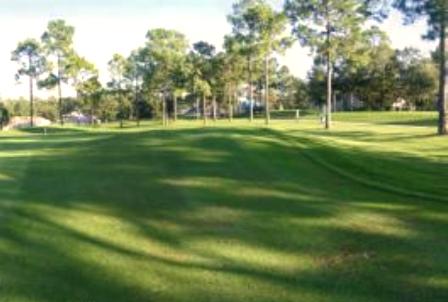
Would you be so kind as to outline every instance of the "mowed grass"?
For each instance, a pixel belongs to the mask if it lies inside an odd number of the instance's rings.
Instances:
[[[334,114],[334,118],[338,121],[345,122],[365,122],[378,124],[391,125],[425,126],[437,127],[437,121],[438,115],[434,112],[379,112],[373,112],[366,111],[362,112],[338,112]]]
[[[376,121],[390,119],[379,114],[375,120],[350,120],[350,115],[340,118],[331,132],[323,130],[316,120],[296,121],[274,121],[270,128],[263,127],[261,121],[251,125],[245,121],[211,123],[206,128],[196,122],[180,122],[165,129],[149,122],[139,129],[130,127],[120,131],[113,126],[94,129],[51,129],[46,137],[40,131],[0,134],[0,302],[159,301],[328,301],[395,302],[448,301],[448,139],[435,136],[435,128],[407,126],[404,117],[400,126]]]

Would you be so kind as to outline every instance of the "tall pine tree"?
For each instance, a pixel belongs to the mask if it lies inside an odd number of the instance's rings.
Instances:
[[[54,69],[49,70],[48,78],[40,82],[39,85],[46,88],[51,89],[57,86],[58,90],[59,116],[61,125],[64,125],[63,116],[62,91],[62,83],[66,83],[69,79],[66,73],[71,65],[71,61],[74,57],[73,42],[73,38],[75,30],[74,27],[67,25],[64,20],[53,20],[48,23],[47,29],[44,33],[41,38],[45,51],[48,57],[52,57],[47,61],[55,61]]]
[[[368,17],[367,10],[367,2],[356,0],[286,0],[284,8],[286,13],[290,20],[293,27],[293,32],[297,37],[302,45],[311,47],[325,63],[326,67],[326,98],[325,127],[330,130],[331,127],[333,66],[338,57],[342,55],[346,56],[353,52],[355,42],[362,37],[362,26]]]
[[[438,132],[441,135],[448,135],[447,120],[447,108],[448,86],[448,73],[447,50],[448,42],[447,35],[448,13],[448,1],[444,0],[394,0],[394,7],[402,11],[406,17],[406,23],[411,24],[421,17],[426,17],[429,27],[428,32],[424,38],[432,40],[439,39],[440,58],[439,63],[440,73],[439,86],[438,109],[439,113]]]
[[[12,60],[17,62],[20,66],[20,67],[16,75],[17,80],[23,76],[27,76],[29,80],[29,87],[30,109],[30,126],[33,127],[34,125],[34,96],[33,89],[38,76],[42,74],[46,66],[46,61],[42,54],[41,46],[38,41],[32,39],[28,39],[24,41],[19,43],[17,47],[12,53]]]

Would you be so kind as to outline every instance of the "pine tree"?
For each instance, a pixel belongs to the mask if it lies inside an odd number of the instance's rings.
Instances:
[[[302,45],[311,47],[325,63],[326,67],[326,117],[325,128],[331,129],[332,97],[333,90],[332,83],[334,62],[342,55],[346,56],[353,52],[353,46],[362,36],[362,26],[367,19],[367,2],[356,0],[286,0],[284,8],[286,13],[290,20],[293,27],[293,32],[297,37]]]
[[[35,82],[40,74],[42,74],[46,66],[46,62],[44,57],[42,55],[42,50],[39,42],[33,39],[28,39],[24,41],[19,43],[17,47],[12,53],[12,60],[17,62],[20,66],[16,76],[17,80],[18,79],[23,76],[27,76],[29,79],[29,86],[30,108],[30,126],[33,127],[34,125],[34,95],[33,91]]]
[[[438,108],[439,114],[438,131],[439,135],[448,135],[447,120],[447,108],[448,86],[448,75],[447,46],[448,42],[447,35],[448,13],[448,1],[444,0],[394,0],[394,7],[402,11],[405,15],[407,24],[412,23],[421,17],[426,17],[429,27],[428,32],[424,38],[432,40],[439,40],[440,57],[439,64],[440,72],[439,87]]]
[[[53,20],[48,23],[47,29],[43,34],[41,39],[45,49],[47,56],[52,58],[55,62],[55,70],[49,70],[49,74],[47,78],[39,83],[39,86],[51,89],[57,86],[58,88],[59,117],[62,126],[64,123],[63,119],[62,88],[62,84],[63,82],[67,83],[68,79],[67,72],[71,65],[70,59],[73,59],[75,56],[73,48],[73,38],[75,30],[74,27],[67,25],[64,20]]]

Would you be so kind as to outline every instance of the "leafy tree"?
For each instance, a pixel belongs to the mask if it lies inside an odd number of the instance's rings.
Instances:
[[[316,64],[316,61],[312,68],[308,74],[308,90],[309,96],[311,101],[315,104],[321,105],[325,103],[326,99],[325,93],[326,79],[326,75],[324,67],[322,64]]]
[[[237,52],[246,59],[247,70],[246,71],[247,74],[248,98],[250,104],[249,115],[252,122],[254,118],[254,97],[253,93],[254,69],[254,64],[259,60],[260,54],[260,46],[256,36],[256,29],[249,13],[250,9],[258,5],[265,5],[264,0],[241,0],[233,4],[233,8],[232,13],[227,17],[232,26],[233,35],[233,39],[228,41],[232,43],[233,54]]]
[[[270,58],[273,53],[284,50],[290,43],[290,39],[284,35],[286,28],[287,20],[283,12],[277,12],[265,1],[261,0],[245,1],[243,0],[235,4],[233,8],[233,14],[228,17],[233,26],[234,33],[239,39],[243,45],[241,49],[243,53],[247,55],[248,61],[248,68],[249,80],[248,78],[249,99],[251,106],[250,111],[251,121],[253,118],[253,93],[252,84],[253,62],[260,56],[264,56],[264,80],[266,123],[268,124],[270,120],[269,99],[269,70]]]
[[[67,81],[71,83],[75,89],[87,79],[91,78],[93,75],[97,75],[98,72],[94,64],[88,61],[86,58],[82,57],[75,53],[72,53],[70,57],[68,57],[67,62],[65,73]]]
[[[143,80],[145,76],[149,64],[147,60],[146,52],[145,48],[139,48],[139,49],[132,51],[130,56],[127,58],[126,71],[125,75],[132,87],[133,92],[134,96],[134,110],[133,114],[136,120],[138,126],[140,126],[141,109],[142,103],[140,99],[142,88]]]
[[[187,57],[187,63],[189,67],[189,78],[188,85],[189,87],[195,102],[196,115],[196,119],[199,120],[200,118],[200,102],[199,98],[201,92],[200,92],[202,77],[202,61],[199,55],[194,51],[190,51]]]
[[[355,99],[362,101],[367,108],[380,110],[389,109],[398,98],[403,98],[411,104],[419,108],[427,108],[431,106],[436,86],[434,79],[436,72],[433,65],[427,58],[423,58],[420,52],[415,49],[409,48],[402,50],[395,50],[390,46],[390,41],[386,34],[377,28],[372,28],[362,33],[364,38],[359,41],[363,56],[357,56],[355,61],[352,56],[346,57],[342,56],[335,64],[335,90],[349,97],[349,108],[353,109],[353,104]]]
[[[204,124],[207,124],[207,113],[206,115],[207,107],[207,98],[211,96],[212,94],[212,90],[209,83],[205,80],[201,79],[197,79],[195,83],[195,91],[196,91],[202,95],[202,108],[203,118]]]
[[[189,80],[189,76],[191,72],[191,65],[188,64],[187,56],[183,56],[180,60],[177,61],[175,66],[171,74],[171,78],[170,82],[172,83],[173,110],[173,120],[177,122],[178,116],[178,99],[182,97],[186,94]]]
[[[194,61],[195,77],[196,75],[194,90],[202,94],[202,108],[204,124],[208,123],[207,122],[207,98],[214,95],[216,91],[215,78],[216,72],[215,68],[215,64],[216,48],[212,45],[208,43],[203,41],[199,41],[193,45],[194,51],[192,55],[195,57]]]
[[[399,65],[400,73],[400,84],[401,88],[400,90],[403,98],[412,103],[415,107],[424,108],[430,108],[436,94],[437,86],[438,70],[429,58],[424,58],[419,50],[412,48],[406,48],[401,51],[396,51],[396,60]]]
[[[37,80],[38,76],[42,74],[45,68],[46,64],[45,58],[42,55],[42,50],[39,42],[33,39],[28,39],[24,41],[19,43],[17,47],[12,53],[12,60],[17,62],[20,66],[20,67],[16,75],[17,80],[23,76],[27,76],[29,79],[29,88],[30,114],[30,126],[33,127],[34,125],[34,95],[33,90],[35,81]]]
[[[269,96],[270,80],[269,76],[270,58],[276,52],[283,52],[290,44],[290,38],[284,35],[286,29],[287,21],[286,17],[283,12],[276,12],[270,5],[263,3],[248,8],[247,17],[253,28],[255,28],[256,38],[259,42],[261,52],[264,56],[264,74],[265,106],[266,124],[269,124],[270,120],[270,107]]]
[[[30,111],[29,104],[29,100],[25,100],[24,98],[20,97],[19,99],[6,101],[5,104],[4,102],[5,107],[9,113],[9,116],[25,116],[30,113],[28,112]]]
[[[67,25],[64,20],[53,20],[48,23],[47,29],[41,37],[42,42],[47,55],[52,59],[48,60],[56,63],[49,69],[49,73],[48,78],[40,82],[40,86],[50,89],[57,87],[58,89],[59,113],[59,117],[61,125],[64,125],[63,116],[62,91],[62,83],[67,83],[69,79],[67,73],[71,65],[74,58],[73,42],[73,38],[75,30],[74,27]]]
[[[296,109],[306,107],[308,102],[308,92],[307,85],[304,81],[297,78],[290,73],[288,67],[284,66],[280,66],[273,75],[273,78],[271,88],[275,90],[278,95],[278,102],[281,107],[289,109]]]
[[[108,84],[108,86],[117,97],[118,99],[119,107],[118,118],[120,122],[120,128],[123,128],[124,108],[124,101],[127,87],[129,86],[127,80],[125,76],[127,68],[128,61],[123,56],[118,54],[114,54],[112,59],[110,60],[108,64],[111,80]]]
[[[95,116],[104,92],[102,85],[99,80],[98,70],[95,67],[95,66],[84,59],[80,60],[79,68],[77,67],[70,71],[70,76],[75,78],[74,82],[76,82],[75,88],[78,98],[80,98],[88,108],[90,115],[91,120],[91,124],[94,125],[95,121]],[[72,56],[73,59],[76,56]]]
[[[362,36],[355,43],[356,55],[352,53],[346,56],[343,53],[340,58],[336,61],[334,69],[335,77],[335,89],[344,95],[349,97],[346,108],[353,110],[356,92],[357,94],[360,88],[367,80],[363,78],[367,71],[368,67],[375,67],[376,56],[384,49],[386,50],[391,49],[389,39],[386,33],[382,31],[377,27],[374,26],[362,32]]]
[[[145,49],[148,61],[145,77],[145,82],[149,91],[160,95],[162,99],[163,113],[163,121],[166,125],[167,117],[167,106],[166,101],[168,93],[172,95],[176,89],[176,87],[172,75],[174,74],[181,61],[185,60],[186,52],[188,47],[188,43],[184,35],[174,30],[158,29],[148,31],[147,36],[147,41]]]
[[[97,111],[98,107],[99,107],[103,92],[102,86],[98,79],[97,75],[91,77],[79,84],[77,88],[79,96],[83,99],[85,103],[88,107],[90,112],[90,120],[92,127],[95,123],[95,118]]]
[[[0,104],[0,131],[3,130],[4,125],[6,125],[9,121],[9,112],[5,105],[1,103]]]
[[[441,59],[440,44],[435,50],[431,52],[431,58],[433,62],[437,64],[437,66],[439,66],[441,62]],[[446,50],[447,51],[448,53],[448,50]]]
[[[237,91],[240,84],[243,80],[245,68],[245,56],[241,52],[241,45],[237,37],[233,36],[226,36],[224,44],[225,52],[222,58],[222,63],[224,68],[222,70],[222,80],[226,87],[224,88],[226,92],[227,97],[228,109],[228,113],[229,121],[233,121],[233,109],[237,99]],[[250,84],[250,100],[252,100],[253,91]],[[249,83],[253,83],[251,79],[250,79]],[[251,113],[253,116],[253,109]]]
[[[107,90],[102,90],[101,93],[101,98],[99,103],[97,104],[96,111],[101,121],[105,121],[105,122],[118,119],[120,118],[120,114],[123,114],[125,117],[128,112],[122,108],[116,95],[115,91]]]
[[[208,81],[210,86],[211,92],[212,101],[211,106],[212,104],[212,117],[215,122],[218,117],[218,104],[222,98],[223,94],[223,89],[225,85],[224,78],[223,78],[225,70],[224,64],[226,63],[224,53],[218,53],[209,59],[210,69],[210,75]]]
[[[52,98],[48,98],[50,99],[43,100],[39,100],[36,104],[36,110],[35,110],[37,115],[47,119],[51,121],[57,121],[58,117],[58,112],[57,101]]]
[[[438,108],[439,114],[438,131],[439,135],[448,135],[447,118],[448,79],[448,71],[447,48],[446,50],[447,40],[448,10],[448,2],[444,0],[394,0],[394,6],[402,11],[405,15],[407,23],[412,23],[419,18],[426,17],[429,27],[428,33],[425,38],[433,40],[439,39],[439,47],[440,61],[439,67],[440,71]]]
[[[363,80],[365,80],[362,93],[364,100],[370,108],[379,109],[389,108],[394,101],[400,96],[400,73],[399,66],[395,59],[395,51],[391,48],[382,47],[384,48],[376,48],[376,53],[373,53],[373,57],[376,61],[373,61],[363,70],[367,73],[361,74]]]
[[[301,79],[297,78],[295,78],[293,82],[294,95],[292,100],[294,101],[293,108],[295,109],[299,108],[304,109],[309,107],[310,103],[309,91],[308,84],[307,82]]]
[[[336,61],[343,53],[346,56],[351,54],[355,48],[356,41],[361,38],[362,26],[367,17],[367,3],[357,0],[286,0],[285,5],[285,11],[291,21],[293,28],[293,32],[299,39],[302,44],[310,46],[324,60],[326,67],[326,121],[325,125],[328,130],[331,126],[332,92],[332,86],[333,68]]]
[[[233,118],[232,95],[231,86],[235,76],[234,71],[235,71],[234,60],[231,53],[225,52],[220,52],[214,57],[213,62],[213,72],[214,72],[212,84],[213,95],[212,110],[214,120],[218,119],[217,113],[218,107],[218,103],[222,103],[227,101],[229,117],[230,122]]]
[[[202,57],[206,59],[210,59],[214,57],[216,54],[216,48],[215,46],[204,41],[198,41],[200,42],[196,42],[193,46],[194,50]]]

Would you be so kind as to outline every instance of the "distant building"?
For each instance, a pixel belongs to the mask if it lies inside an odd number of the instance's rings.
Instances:
[[[392,110],[396,111],[415,110],[415,106],[409,102],[402,98],[398,98],[391,106]]]
[[[9,122],[3,130],[22,129],[31,127],[31,121],[30,117],[17,116],[15,117],[10,118]],[[34,117],[33,122],[35,127],[44,127],[49,126],[52,124],[50,120],[40,117]]]
[[[70,113],[63,116],[64,122],[69,123],[80,125],[85,125],[92,124],[92,119],[94,124],[101,124],[101,120],[95,116],[86,115],[78,111],[74,111]]]

